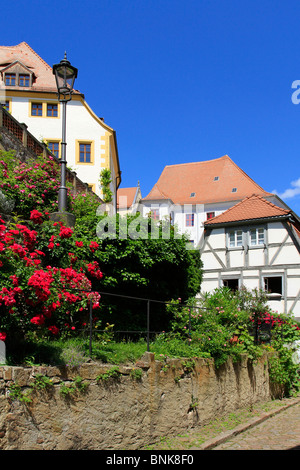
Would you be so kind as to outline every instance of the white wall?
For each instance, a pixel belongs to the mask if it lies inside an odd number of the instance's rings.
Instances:
[[[99,180],[100,173],[106,162],[105,155],[106,149],[104,148],[106,130],[92,115],[81,101],[74,99],[67,103],[66,116],[67,127],[66,128],[66,140],[67,144],[66,149],[67,166],[74,170],[82,181],[89,184],[95,185],[94,189],[97,194],[101,195]],[[38,140],[54,140],[62,138],[62,106],[59,102],[59,117],[34,117],[30,115],[30,106],[29,101],[44,102],[46,101],[56,103],[56,99],[35,98],[33,94],[32,100],[27,97],[17,97],[13,96],[11,99],[11,111],[13,116],[21,123],[26,123],[29,132],[33,134]],[[75,159],[76,157],[76,140],[94,141],[94,164],[77,164]],[[114,165],[110,166],[114,182],[115,176]],[[8,93],[6,98],[10,98]]]
[[[174,214],[174,222],[180,234],[186,234],[189,240],[193,240],[195,249],[199,245],[204,229],[204,223],[207,219],[207,212],[215,212],[215,216],[219,215],[232,206],[237,202],[230,202],[211,204],[188,204],[180,205],[174,204],[170,201],[165,202],[157,201],[144,201],[143,216],[145,217],[152,209],[156,208],[160,210],[160,219],[167,217],[172,213]],[[191,214],[194,213],[194,227],[186,226],[186,214]]]
[[[299,318],[300,314],[300,299],[293,305],[299,294],[300,286],[300,255],[297,249],[284,226],[281,222],[274,222],[267,225],[267,235],[266,246],[246,249],[237,248],[231,249],[227,249],[226,244],[226,239],[225,228],[217,228],[212,231],[207,238],[207,240],[212,249],[205,243],[201,250],[201,258],[204,265],[203,281],[201,287],[201,292],[208,292],[224,284],[222,279],[226,278],[239,278],[241,282],[247,289],[262,288],[264,284],[263,281],[264,277],[278,276],[282,277],[282,298],[270,299],[268,303],[273,310],[282,313],[288,313],[292,307],[292,313]],[[218,261],[218,257],[222,264]]]

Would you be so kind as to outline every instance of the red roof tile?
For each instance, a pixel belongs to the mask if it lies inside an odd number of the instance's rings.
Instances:
[[[17,61],[24,65],[34,73],[36,80],[30,90],[39,91],[44,91],[57,92],[55,77],[53,74],[52,69],[26,42],[21,42],[20,44],[13,46],[0,46],[0,70]],[[14,90],[20,87],[14,86]],[[24,91],[24,87],[20,88]]]
[[[215,224],[246,221],[248,220],[277,217],[287,215],[292,212],[277,206],[269,201],[260,196],[256,195],[251,196],[247,197],[243,200],[230,208],[221,214],[205,222],[205,226],[210,226]]]
[[[128,188],[119,188],[117,192],[117,207],[120,208],[130,208],[134,202],[134,199],[138,188],[136,187],[132,187]]]
[[[240,200],[251,194],[257,194],[265,196],[270,195],[257,184],[226,155],[217,159],[207,161],[174,165],[166,166],[160,176],[157,182],[147,196],[143,199],[144,201],[169,199],[175,204],[197,204]],[[192,193],[195,193],[194,197],[190,197]],[[232,190],[236,187],[236,191]]]

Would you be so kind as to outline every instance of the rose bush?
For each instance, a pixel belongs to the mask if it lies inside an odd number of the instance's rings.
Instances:
[[[11,341],[21,337],[25,337],[27,333],[37,329],[45,334],[54,335],[68,331],[75,331],[81,328],[86,321],[90,300],[93,304],[93,309],[98,308],[100,296],[96,293],[91,296],[92,278],[102,279],[102,273],[97,262],[91,260],[92,252],[90,246],[93,240],[80,241],[76,240],[73,230],[60,223],[51,223],[40,211],[32,210],[29,219],[34,226],[19,224],[12,224],[8,227],[4,220],[0,218],[0,277],[1,281],[0,300],[0,333],[2,340]]]
[[[59,165],[50,157],[46,160],[44,157],[40,156],[31,161],[23,162],[16,159],[13,152],[0,152],[0,191],[4,194],[7,201],[11,202],[11,206],[15,213],[20,214],[26,219],[29,219],[31,211],[38,209],[43,213],[57,210],[57,198],[59,182]],[[68,200],[71,201],[71,194],[68,190]],[[37,215],[34,213],[30,216],[34,219]],[[5,212],[4,207],[0,207],[0,211]]]
[[[198,293],[201,281],[201,266],[200,253],[185,249],[186,240],[182,238],[176,239],[173,226],[170,239],[152,239],[150,232],[147,240],[124,239],[121,235],[113,240],[97,238],[96,227],[102,215],[98,215],[99,198],[91,192],[74,196],[69,187],[68,196],[68,211],[75,215],[76,221],[74,229],[49,221],[49,213],[58,211],[57,198],[59,175],[59,166],[55,161],[38,157],[31,161],[23,162],[17,160],[12,152],[0,152],[0,215],[10,223],[1,222],[3,235],[0,241],[0,276],[1,280],[0,331],[11,342],[13,336],[22,336],[31,331],[45,332],[49,335],[66,331],[76,332],[84,320],[90,296],[75,290],[75,286],[90,285],[91,290],[97,292],[102,291],[130,296],[167,300],[181,296],[186,299]],[[138,303],[111,296],[103,296],[99,304],[99,295],[93,294],[92,298],[95,314],[106,324],[108,320],[119,329],[144,329],[145,317]],[[151,315],[152,321],[159,330],[168,328],[169,317],[157,308]],[[62,279],[66,284],[63,290]]]

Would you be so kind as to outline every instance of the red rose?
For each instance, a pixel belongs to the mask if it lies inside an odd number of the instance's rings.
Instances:
[[[49,327],[48,328],[48,329],[52,334],[57,335],[59,333],[59,329],[55,326],[54,325]]]
[[[42,314],[38,314],[38,315],[30,319],[31,323],[38,325],[43,325],[45,321],[45,317]]]
[[[6,339],[6,333],[4,332],[0,332],[0,341],[5,341]]]

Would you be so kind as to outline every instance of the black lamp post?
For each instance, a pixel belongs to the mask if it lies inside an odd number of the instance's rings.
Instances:
[[[60,162],[61,166],[61,179],[58,194],[58,208],[59,212],[65,212],[67,209],[67,198],[66,175],[66,134],[66,103],[72,99],[73,88],[75,79],[76,79],[78,70],[70,64],[66,57],[66,52],[64,58],[59,64],[53,65],[53,73],[55,76],[58,93],[58,99],[62,104],[62,131],[61,154],[61,158]]]

